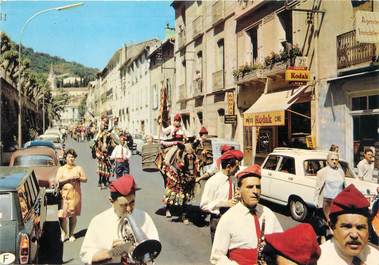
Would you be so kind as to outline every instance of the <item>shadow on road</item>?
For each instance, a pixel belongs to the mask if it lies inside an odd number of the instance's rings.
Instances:
[[[63,242],[60,241],[61,235],[59,223],[58,221],[51,221],[49,222],[45,222],[43,228],[44,232],[41,238],[40,244],[39,257],[39,263],[44,264],[62,264],[63,260],[62,261],[63,255]]]
[[[74,237],[77,239],[85,236],[87,231],[87,229],[83,229],[78,232],[74,234]]]
[[[259,203],[269,208],[274,212],[287,216],[290,216],[290,213],[288,207],[274,203],[261,199],[260,199]]]
[[[204,220],[206,219],[208,214],[202,211],[199,206],[195,205],[188,205],[187,208],[187,217],[190,222],[194,225],[198,227],[202,227],[210,225],[209,224],[209,222]],[[178,218],[173,218],[172,217],[171,222],[182,222],[181,215],[181,211],[180,207],[176,207],[174,206],[169,208],[172,216]],[[154,213],[161,216],[165,216],[166,211],[166,207],[162,207]]]

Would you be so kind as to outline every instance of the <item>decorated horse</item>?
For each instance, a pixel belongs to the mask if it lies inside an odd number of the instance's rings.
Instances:
[[[198,159],[191,144],[185,144],[179,143],[176,145],[168,148],[158,156],[159,163],[157,164],[163,177],[165,185],[165,192],[163,201],[166,206],[166,217],[171,217],[171,209],[174,207],[178,207],[180,212],[182,222],[188,224],[187,213],[187,205],[194,198],[195,181],[198,174]]]

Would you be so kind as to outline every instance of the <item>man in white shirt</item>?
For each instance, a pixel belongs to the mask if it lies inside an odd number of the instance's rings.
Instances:
[[[109,188],[110,192],[110,200],[112,207],[95,216],[90,223],[80,250],[80,257],[82,262],[86,264],[91,264],[97,262],[116,262],[125,261],[130,265],[135,263],[126,253],[130,253],[134,246],[134,242],[124,242],[119,233],[119,225],[127,215],[131,216],[137,225],[145,234],[150,239],[159,240],[158,232],[150,216],[144,211],[138,209],[134,209],[135,199],[135,193],[137,189],[133,176],[125,175],[112,182]],[[120,253],[121,246],[126,250]]]
[[[370,149],[368,148],[364,150],[364,159],[363,159],[357,164],[358,172],[358,177],[363,180],[372,182],[373,178],[374,165],[373,160],[373,151]]]
[[[131,152],[125,143],[126,141],[126,136],[124,135],[120,135],[119,140],[120,138],[120,143],[114,148],[110,157],[110,159],[115,161],[115,167],[117,179],[125,174],[129,174],[129,160],[131,156]]]
[[[221,218],[216,230],[210,261],[213,264],[237,264],[242,265],[253,264],[257,264],[257,251],[258,243],[262,238],[262,234],[270,234],[276,232],[282,232],[282,228],[277,218],[271,210],[263,206],[258,204],[261,191],[261,177],[260,166],[254,164],[237,174],[238,188],[241,198],[239,203],[227,211]]]
[[[234,154],[230,151],[226,152],[220,157],[222,170],[217,173],[211,178],[206,182],[200,204],[200,207],[202,210],[211,214],[210,223],[210,230],[212,242],[213,242],[214,234],[216,230],[217,224],[222,214],[228,209],[233,206],[238,202],[236,198],[234,198],[234,191],[233,182],[232,178],[239,169],[239,164]]]
[[[379,250],[369,245],[368,246],[369,230],[369,209],[370,203],[358,189],[352,184],[345,189],[334,199],[330,212],[330,225],[333,232],[333,238],[327,241],[321,245],[321,255],[317,265],[329,265],[333,264],[344,265],[371,265],[379,264]]]

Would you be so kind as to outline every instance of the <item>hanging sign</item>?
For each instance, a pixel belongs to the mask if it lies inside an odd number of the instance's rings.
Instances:
[[[226,94],[227,104],[226,115],[234,115],[234,92],[227,92]]]
[[[263,127],[264,126],[280,126],[285,125],[285,112],[286,111],[283,110],[279,111],[266,112],[258,113],[245,113],[244,116],[244,126],[259,126]]]
[[[360,43],[379,43],[379,12],[359,11],[356,12],[355,21],[356,37],[356,41]]]

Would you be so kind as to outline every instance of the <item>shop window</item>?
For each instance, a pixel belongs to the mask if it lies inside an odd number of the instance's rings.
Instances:
[[[296,174],[295,171],[295,162],[293,158],[289,157],[283,157],[283,158],[279,167],[279,171],[282,172],[292,174]]]
[[[263,153],[267,154],[273,151],[273,135],[272,128],[265,128],[259,130],[259,134],[257,144],[257,153]]]
[[[379,95],[372,95],[374,96],[369,96],[368,99],[368,108],[371,109],[379,109]]]
[[[265,169],[272,170],[276,170],[280,157],[281,156],[271,155],[270,155],[263,167]]]
[[[358,97],[352,98],[352,109],[353,111],[360,110],[366,110],[367,108],[367,98],[366,96],[364,97]]]

